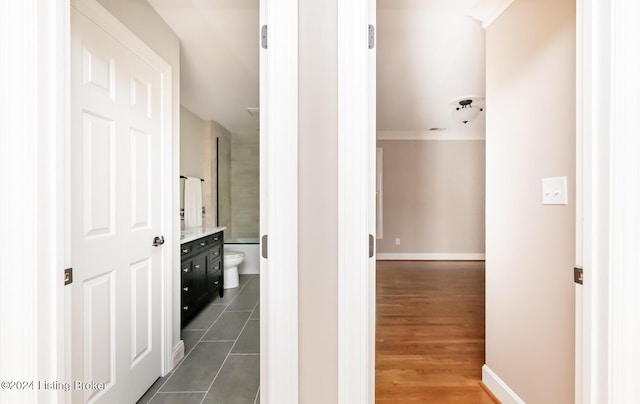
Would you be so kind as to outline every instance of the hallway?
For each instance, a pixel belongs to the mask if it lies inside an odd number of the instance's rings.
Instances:
[[[377,266],[376,311],[376,403],[481,403],[493,404],[494,402],[481,386],[481,368],[484,363],[485,329],[485,278],[484,261],[378,261]]]

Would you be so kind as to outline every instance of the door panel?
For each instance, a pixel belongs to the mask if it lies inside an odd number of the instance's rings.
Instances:
[[[131,327],[131,366],[133,367],[147,355],[151,352],[152,344],[151,337],[153,333],[152,326],[152,312],[151,299],[152,293],[151,286],[152,282],[151,263],[148,258],[136,263],[131,266]]]
[[[103,274],[84,282],[83,289],[84,300],[83,304],[84,310],[83,316],[85,332],[83,350],[92,354],[84,356],[84,369],[81,381],[98,381],[111,384],[115,381],[115,372],[116,366],[115,353],[116,349],[115,318],[114,271],[108,271]],[[88,402],[100,394],[99,390],[88,389],[84,391],[84,402]]]
[[[161,374],[161,301],[162,247],[152,247],[152,239],[161,234],[160,175],[160,139],[162,132],[161,96],[162,74],[77,10],[72,9],[71,22],[71,188],[71,250],[74,279],[72,286],[72,371],[72,379],[86,383],[105,383],[105,387],[73,390],[73,402],[123,403],[136,401]]]
[[[151,189],[152,173],[150,170],[151,158],[151,145],[152,141],[151,136],[147,133],[132,129],[130,133],[131,145],[131,166],[130,170],[131,176],[131,229],[144,229],[150,227],[151,202],[152,202],[150,193]]]

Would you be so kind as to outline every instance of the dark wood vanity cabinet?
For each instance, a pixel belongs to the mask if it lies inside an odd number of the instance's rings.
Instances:
[[[223,282],[223,231],[199,238],[181,245],[181,324],[183,325],[187,322],[203,307],[215,297],[216,293],[222,298],[224,293]]]

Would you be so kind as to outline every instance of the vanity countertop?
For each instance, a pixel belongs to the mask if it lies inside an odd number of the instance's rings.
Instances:
[[[221,227],[201,227],[186,229],[181,232],[180,243],[182,244],[222,231],[226,229],[226,225]]]

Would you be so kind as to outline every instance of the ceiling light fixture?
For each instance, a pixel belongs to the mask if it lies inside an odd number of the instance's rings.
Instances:
[[[466,97],[460,97],[450,101],[449,104],[454,106],[453,115],[455,120],[466,124],[476,118],[480,112],[484,111],[483,103],[484,99],[483,97],[473,96],[468,96]]]

